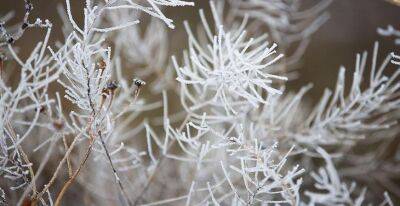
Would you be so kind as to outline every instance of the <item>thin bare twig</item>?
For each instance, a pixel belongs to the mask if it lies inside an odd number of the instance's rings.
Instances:
[[[101,131],[98,131],[98,134],[101,141],[102,145],[104,149],[110,165],[113,171],[113,173],[118,184],[120,189],[123,196],[126,200],[129,206],[133,205],[130,199],[129,199],[124,187],[118,175],[113,163],[109,152],[102,136]]]
[[[66,159],[67,163],[68,171],[69,178],[71,178],[73,174],[72,167],[69,155],[66,155]],[[67,141],[64,135],[63,140],[64,146],[66,150],[68,150],[68,146]]]
[[[88,159],[91,152],[94,141],[92,140],[91,140],[86,151],[82,160],[77,169],[70,179],[65,183],[57,197],[54,205],[57,206],[59,206],[63,197],[65,193],[75,180],[78,175]]]

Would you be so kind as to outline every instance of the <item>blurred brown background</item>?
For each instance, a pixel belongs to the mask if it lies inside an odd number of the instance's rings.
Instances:
[[[375,41],[380,41],[380,59],[389,52],[394,51],[400,53],[400,46],[395,48],[393,39],[380,37],[375,30],[379,27],[385,27],[390,24],[396,28],[400,29],[400,7],[383,0],[335,0],[328,8],[331,17],[313,36],[312,40],[305,54],[300,71],[300,77],[289,84],[289,89],[297,89],[301,86],[311,82],[315,84],[309,95],[316,101],[322,93],[324,88],[328,87],[332,88],[336,81],[336,77],[340,66],[343,65],[351,71],[354,67],[356,54],[366,50],[371,52]],[[183,30],[182,21],[187,20],[191,21],[192,26],[199,20],[198,15],[198,9],[203,8],[209,12],[209,0],[195,0],[196,7],[174,8],[168,8],[166,12],[168,16],[175,20],[176,30],[169,30],[171,41],[171,55],[178,54],[186,47],[186,36]],[[35,8],[31,15],[31,22],[37,17],[44,19],[50,19],[53,24],[53,29],[50,46],[57,41],[63,41],[63,36],[61,31],[62,23],[59,17],[56,7],[60,4],[66,5],[64,0],[32,0]],[[28,30],[24,36],[15,45],[20,48],[20,56],[27,56],[33,48],[35,44],[43,39],[45,31],[36,28]],[[15,10],[15,18],[6,25],[12,25],[21,21],[24,13],[24,4],[23,0],[0,0],[0,16],[4,16],[7,12]],[[84,0],[71,0],[72,6],[72,11],[78,23],[82,22],[83,12]],[[314,0],[304,0],[312,2]]]
[[[331,17],[314,35],[310,45],[304,56],[302,67],[300,71],[301,77],[289,84],[289,89],[296,89],[305,84],[313,82],[315,86],[310,94],[316,99],[322,92],[325,87],[332,87],[336,80],[337,73],[339,66],[344,65],[351,70],[355,62],[355,54],[365,50],[372,51],[374,41],[380,41],[380,55],[384,55],[391,51],[400,49],[393,46],[393,39],[384,38],[379,36],[376,31],[377,27],[385,27],[390,24],[399,29],[400,25],[400,7],[383,0],[334,0],[328,9]],[[181,53],[181,50],[186,47],[185,34],[182,29],[182,20],[198,21],[198,9],[203,8],[207,11],[209,8],[207,0],[196,0],[196,7],[176,8],[167,8],[167,15],[175,20],[176,29],[170,31],[171,42],[180,42],[171,45],[171,54]],[[64,0],[32,0],[35,6],[31,18],[39,17],[43,19],[50,19],[54,26],[51,38],[52,42],[58,40],[62,41],[61,26],[61,21],[58,15],[56,8],[58,4],[65,4]],[[16,45],[24,49],[20,51],[23,56],[28,54],[36,42],[40,41],[43,37],[44,31],[40,29],[30,29]],[[0,0],[0,15],[3,15],[12,10],[16,11],[14,20],[8,23],[11,25],[22,20],[24,8],[23,0]],[[72,9],[77,21],[82,20],[82,16],[84,0],[72,0]]]

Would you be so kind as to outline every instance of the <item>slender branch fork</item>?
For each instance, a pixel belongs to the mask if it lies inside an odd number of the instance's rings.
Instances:
[[[90,141],[89,145],[86,150],[84,157],[79,165],[78,169],[76,171],[64,185],[57,198],[55,202],[55,206],[59,206],[62,199],[65,193],[75,180],[76,178],[87,161],[92,150],[92,147],[94,143],[96,138],[91,129],[91,126],[97,114],[90,94],[91,92],[90,88],[90,84],[88,82],[88,88],[87,92],[90,104],[92,111],[92,118],[90,122],[88,127],[89,131]],[[114,176],[124,198],[129,205],[133,205],[128,196],[126,190],[123,185],[120,179],[116,169],[112,161],[110,153],[103,138],[101,130],[98,130],[97,133],[102,145],[104,149],[109,163],[112,169]],[[110,100],[109,104],[106,109],[107,113],[111,107],[114,95],[114,91],[110,91]],[[135,97],[133,101],[135,101],[140,90],[140,87],[138,86],[135,92],[136,93]],[[101,121],[104,119],[102,117]],[[68,167],[68,168],[70,172],[70,168]],[[100,105],[103,106],[103,104]]]
[[[157,163],[157,164],[149,178],[149,179],[143,189],[139,194],[136,199],[133,205],[135,206],[138,205],[143,198],[143,195],[147,192],[154,180],[157,173],[155,172],[160,170],[159,169],[166,158],[166,156],[162,156],[158,162]],[[188,114],[182,123],[179,128],[179,131],[182,131],[187,122],[188,122],[190,118],[190,114]],[[168,146],[167,151],[173,146],[176,141],[177,140],[173,139]]]
[[[81,170],[87,161],[92,150],[93,142],[94,144],[94,139],[91,139],[89,144],[87,148],[83,158],[77,169],[68,181],[65,183],[57,197],[56,201],[55,202],[55,206],[59,206],[64,195],[67,190],[72,184],[75,180],[76,178],[79,174]]]

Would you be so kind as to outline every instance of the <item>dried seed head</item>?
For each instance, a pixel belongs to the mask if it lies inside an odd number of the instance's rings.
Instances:
[[[228,137],[228,141],[231,143],[237,144],[238,143],[236,138],[234,137]]]
[[[45,113],[47,109],[46,108],[45,106],[40,106],[39,108],[35,108],[34,111],[39,111],[39,113]]]
[[[15,38],[11,37],[6,41],[10,44],[14,43],[14,39]]]
[[[112,82],[107,83],[107,85],[106,89],[112,91],[116,90],[118,87],[119,87],[117,82],[116,81],[112,81]]]
[[[101,60],[97,63],[98,69],[103,70],[105,69],[107,65],[106,63],[103,59]]]
[[[54,120],[52,124],[54,128],[58,131],[62,130],[64,128],[64,124],[62,120],[60,119],[56,119],[58,120]]]
[[[138,87],[139,87],[143,86],[147,83],[142,80],[138,79],[137,79],[133,79],[134,84]]]
[[[25,3],[25,11],[27,12],[31,12],[33,9],[33,5],[30,0],[26,0]]]
[[[28,23],[24,22],[21,27],[21,29],[25,29],[29,26]]]
[[[106,87],[102,90],[102,95],[104,99],[105,97],[106,99],[107,95],[113,94],[115,90],[119,87],[117,82],[116,81],[112,81],[112,82],[107,83]]]
[[[269,148],[268,147],[262,144],[260,147],[261,150],[265,150]]]

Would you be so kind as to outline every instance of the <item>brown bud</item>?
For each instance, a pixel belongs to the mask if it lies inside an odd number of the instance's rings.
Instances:
[[[39,111],[39,113],[43,113],[46,112],[46,107],[44,106],[40,106],[39,108],[35,108],[34,111],[36,111],[34,112]]]
[[[105,61],[104,60],[103,58],[102,60],[100,60],[97,64],[98,69],[103,70],[105,69],[107,65]]]
[[[57,130],[59,131],[63,129],[64,125],[63,121],[60,119],[56,119],[58,120],[54,120],[53,123],[53,127]]]
[[[114,92],[118,87],[118,85],[116,81],[112,81],[112,82],[107,83],[106,87],[102,90],[102,94],[103,98],[106,98],[108,94],[109,95],[114,93]]]

